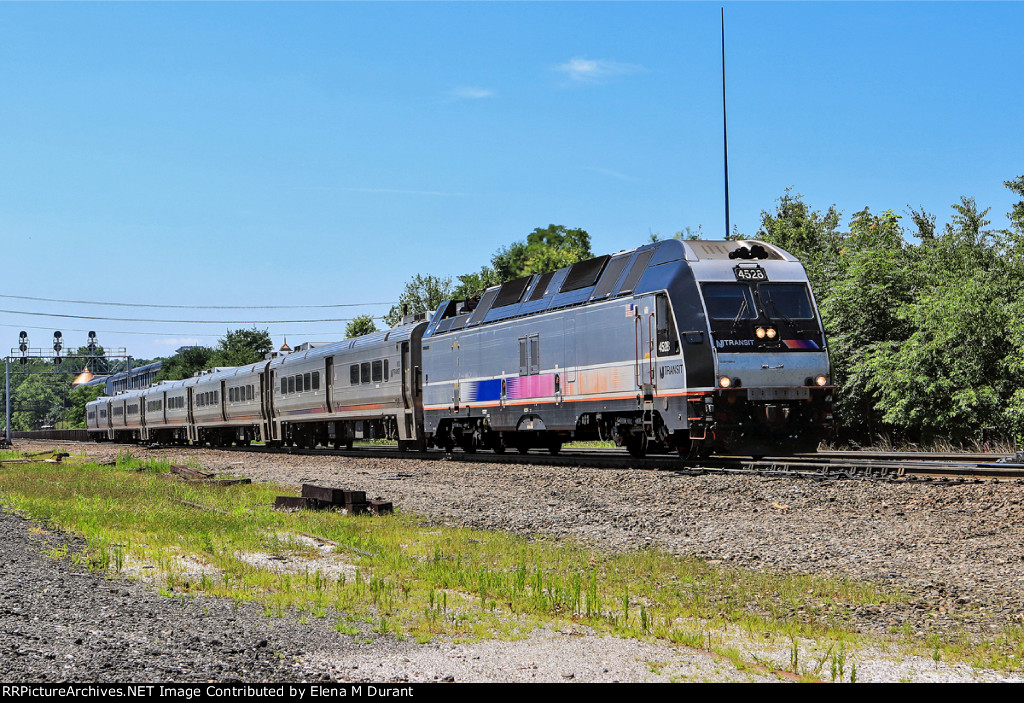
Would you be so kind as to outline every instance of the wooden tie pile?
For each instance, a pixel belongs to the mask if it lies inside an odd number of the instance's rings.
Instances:
[[[364,491],[351,490],[329,487],[323,487],[310,484],[302,484],[301,497],[285,496],[278,496],[275,500],[275,508],[280,509],[332,510],[354,514],[370,513],[376,515],[389,514],[393,512],[393,505],[391,501],[376,500],[367,500]]]

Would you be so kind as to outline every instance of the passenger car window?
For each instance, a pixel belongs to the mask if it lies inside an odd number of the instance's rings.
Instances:
[[[363,362],[360,366],[360,373],[361,383],[371,383],[371,366],[369,362]]]
[[[304,391],[310,391],[312,387],[311,382],[311,374],[307,372],[302,376],[303,388]]]
[[[350,385],[356,385],[360,383],[360,378],[359,365],[355,364],[350,366]]]
[[[372,362],[372,382],[381,382],[383,377],[383,366],[382,361],[379,360]]]

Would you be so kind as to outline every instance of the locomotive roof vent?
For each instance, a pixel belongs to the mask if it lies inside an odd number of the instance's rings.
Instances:
[[[765,248],[759,244],[754,244],[749,247],[741,247],[734,250],[729,253],[729,259],[765,259],[769,258],[769,254]]]
[[[786,260],[784,253],[772,245],[750,240],[744,241],[723,241],[689,240],[684,243],[695,253],[700,260],[723,260],[727,259],[758,260],[770,259],[775,260]]]

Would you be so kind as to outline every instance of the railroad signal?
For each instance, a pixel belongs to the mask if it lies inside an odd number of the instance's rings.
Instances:
[[[53,348],[56,354],[59,356],[60,352],[63,347],[62,334],[60,331],[55,331],[53,335]]]
[[[19,349],[23,355],[27,352],[29,342],[27,332],[21,331],[19,335]]]
[[[88,336],[88,347],[89,352],[95,352],[97,346],[96,339],[96,331],[89,331]]]

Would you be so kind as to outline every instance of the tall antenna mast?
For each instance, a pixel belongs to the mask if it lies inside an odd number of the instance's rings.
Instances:
[[[724,167],[725,219],[726,239],[730,234],[731,230],[730,225],[729,190],[728,151],[727,126],[726,115],[726,86],[725,63],[725,43],[724,20],[724,6],[721,10],[721,31],[722,53],[722,83],[723,105],[723,133]]]

